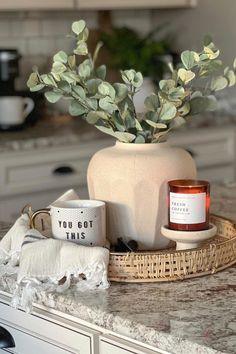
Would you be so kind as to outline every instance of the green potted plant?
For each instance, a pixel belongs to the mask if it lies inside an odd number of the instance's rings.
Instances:
[[[203,48],[200,52],[186,50],[181,55],[181,62],[176,69],[170,64],[171,78],[159,81],[159,89],[157,93],[153,93],[145,99],[146,112],[139,116],[135,110],[133,101],[135,93],[142,87],[143,77],[141,72],[137,72],[133,69],[121,71],[122,82],[112,84],[106,81],[106,67],[102,65],[96,68],[96,60],[101,44],[99,43],[93,55],[88,53],[87,42],[89,32],[84,21],[80,20],[72,24],[72,31],[76,41],[76,47],[73,54],[69,55],[62,51],[54,55],[51,72],[47,74],[39,74],[36,69],[29,77],[28,84],[31,91],[44,90],[46,98],[53,103],[64,97],[70,100],[69,111],[71,115],[79,116],[90,124],[94,125],[97,129],[116,138],[118,142],[114,146],[97,152],[91,160],[88,170],[88,183],[90,198],[103,200],[107,202],[108,208],[108,234],[114,243],[118,237],[137,240],[142,249],[153,249],[165,247],[167,241],[160,236],[160,226],[167,221],[166,182],[171,179],[180,178],[196,178],[196,168],[193,160],[187,152],[181,149],[171,147],[165,142],[168,132],[184,124],[190,116],[216,108],[216,101],[215,92],[234,85],[236,81],[235,76],[236,61],[234,61],[234,69],[224,68],[222,61],[218,59],[219,51],[208,36],[205,40]],[[194,84],[202,80],[207,81],[204,89],[194,88]]]
[[[106,32],[102,32],[100,37],[105,49],[107,50],[109,59],[107,66],[115,71],[126,70],[132,67],[135,71],[143,73],[143,83],[137,94],[134,97],[135,108],[137,112],[142,112],[145,110],[144,101],[145,97],[155,91],[156,89],[155,83],[157,83],[164,78],[165,74],[169,72],[167,64],[169,61],[173,62],[173,58],[177,58],[175,53],[174,55],[172,46],[173,38],[168,34],[164,34],[165,26],[161,25],[156,28],[147,34],[143,35],[132,29],[127,27],[115,27]]]
[[[113,28],[108,32],[102,32],[100,38],[110,55],[110,67],[119,70],[124,70],[132,68],[136,71],[142,72],[142,76],[151,78],[154,80],[158,80],[162,79],[167,70],[167,65],[163,57],[167,55],[169,58],[173,53],[172,42],[171,35],[162,35],[163,25],[144,35],[143,35],[132,29],[127,27]],[[156,39],[157,35],[159,39]]]

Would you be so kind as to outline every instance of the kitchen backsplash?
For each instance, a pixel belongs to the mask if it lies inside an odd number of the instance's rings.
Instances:
[[[24,88],[28,76],[31,71],[33,65],[39,66],[40,71],[47,71],[51,63],[50,58],[57,50],[62,49],[67,52],[71,52],[73,45],[73,41],[65,37],[70,31],[71,23],[75,20],[82,18],[86,20],[90,29],[96,29],[98,25],[98,18],[96,12],[71,12],[60,11],[56,12],[28,12],[0,13],[0,48],[17,48],[22,55],[20,66],[21,77],[17,79],[16,84],[17,88]],[[152,27],[152,16],[151,11],[118,11],[113,14],[113,23],[116,25],[126,25],[138,30],[147,31]]]

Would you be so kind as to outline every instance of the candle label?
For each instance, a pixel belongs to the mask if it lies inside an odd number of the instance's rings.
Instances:
[[[176,193],[170,192],[170,222],[180,224],[195,224],[202,223],[206,222],[206,193],[186,194]]]

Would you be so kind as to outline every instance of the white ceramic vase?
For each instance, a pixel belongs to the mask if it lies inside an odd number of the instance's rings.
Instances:
[[[97,152],[92,158],[89,164],[87,178],[90,198],[105,201],[107,204],[107,236],[113,244],[116,243],[117,238],[121,237],[126,241],[133,239],[137,241],[140,249],[147,250],[151,250],[164,248],[168,246],[169,240],[161,235],[160,229],[162,225],[167,223],[168,208],[167,181],[174,179],[192,179],[196,178],[196,169],[194,161],[188,152],[180,148],[172,147],[167,143],[147,144],[133,144],[117,142],[114,146],[103,149]]]

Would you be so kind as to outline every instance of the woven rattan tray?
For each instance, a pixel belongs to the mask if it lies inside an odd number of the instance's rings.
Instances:
[[[108,274],[109,280],[119,282],[156,282],[182,280],[214,273],[233,265],[236,261],[236,227],[233,221],[217,216],[211,215],[211,222],[217,226],[217,235],[208,242],[203,244],[201,248],[183,251],[177,251],[173,249],[161,250],[150,252],[115,253],[111,251],[110,258]]]

